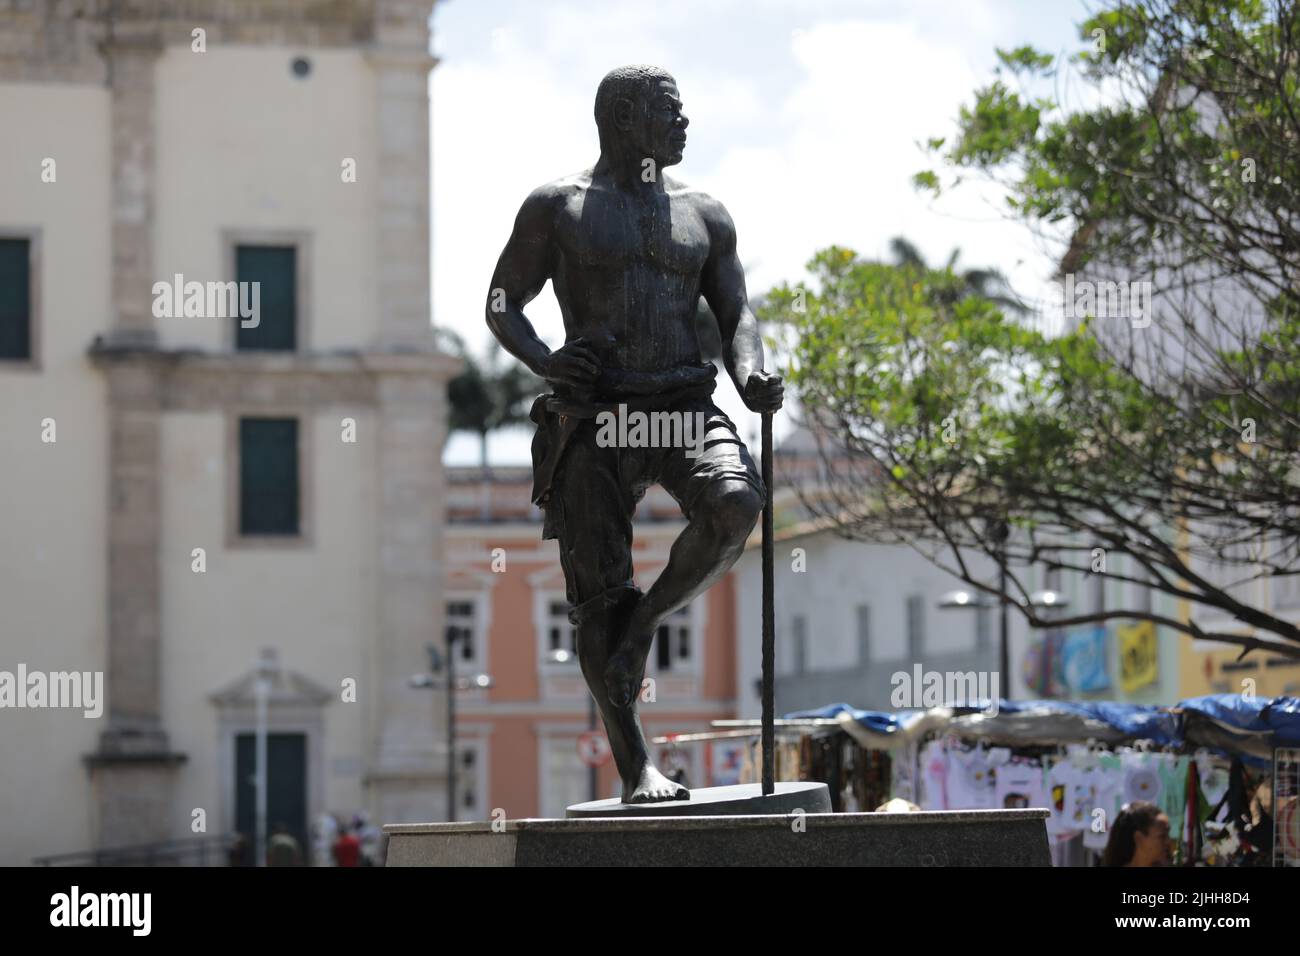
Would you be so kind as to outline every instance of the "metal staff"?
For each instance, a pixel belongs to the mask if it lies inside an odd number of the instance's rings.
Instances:
[[[765,500],[762,518],[762,713],[761,737],[762,757],[762,795],[772,795],[775,791],[774,768],[774,582],[772,412],[763,412],[761,426],[762,478],[765,488]]]

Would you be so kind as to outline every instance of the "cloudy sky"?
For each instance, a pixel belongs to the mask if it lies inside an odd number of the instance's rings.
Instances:
[[[632,62],[662,65],[676,76],[690,122],[690,144],[673,176],[709,192],[728,207],[736,224],[752,295],[782,280],[798,281],[814,251],[834,243],[885,258],[891,236],[905,235],[936,263],[960,246],[964,264],[1003,268],[1026,297],[1037,298],[1052,269],[1051,247],[1001,217],[992,191],[963,188],[936,201],[911,189],[911,174],[930,165],[917,143],[951,132],[958,107],[992,75],[996,50],[1028,42],[1051,53],[1078,48],[1075,25],[1086,13],[1082,0],[498,0],[441,0],[434,13],[434,49],[442,61],[432,74],[433,184],[433,294],[435,323],[457,330],[479,352],[488,345],[482,310],[490,276],[521,200],[537,185],[593,164],[598,152],[592,107],[596,85],[610,68]],[[543,339],[556,348],[564,340],[558,311],[549,285],[527,310]],[[528,434],[502,434],[491,446],[494,464],[526,462]],[[476,462],[476,439],[457,435],[448,446],[448,463]],[[739,423],[752,419],[724,381],[716,400]]]

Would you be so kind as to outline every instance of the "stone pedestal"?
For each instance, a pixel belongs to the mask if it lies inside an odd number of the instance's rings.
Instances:
[[[1045,809],[887,813],[803,813],[733,816],[579,818],[562,820],[534,819],[497,822],[389,825],[388,866],[1050,866]]]
[[[776,782],[774,794],[763,795],[759,783],[692,789],[688,800],[627,804],[617,799],[607,799],[577,804],[566,808],[566,818],[626,817],[779,815],[802,813],[830,813],[832,808],[828,786],[818,782]]]
[[[100,751],[84,758],[90,781],[92,838],[95,849],[112,848],[167,841],[174,838],[173,823],[173,803],[178,771],[186,760],[185,755],[167,751],[165,738],[156,748],[133,750],[120,746],[114,734],[106,734],[101,740]]]

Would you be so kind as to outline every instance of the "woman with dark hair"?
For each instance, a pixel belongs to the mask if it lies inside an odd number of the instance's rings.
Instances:
[[[1103,853],[1101,865],[1109,867],[1147,867],[1168,865],[1170,824],[1167,816],[1155,804],[1139,801],[1125,806],[1112,824],[1108,840]]]

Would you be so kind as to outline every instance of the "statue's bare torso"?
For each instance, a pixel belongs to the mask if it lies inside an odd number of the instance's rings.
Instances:
[[[562,311],[567,340],[586,338],[607,367],[641,371],[654,371],[702,362],[694,324],[703,273],[708,262],[720,205],[704,193],[666,178],[663,192],[636,197],[588,169],[541,187],[555,218],[551,222],[551,273],[554,290]]]

